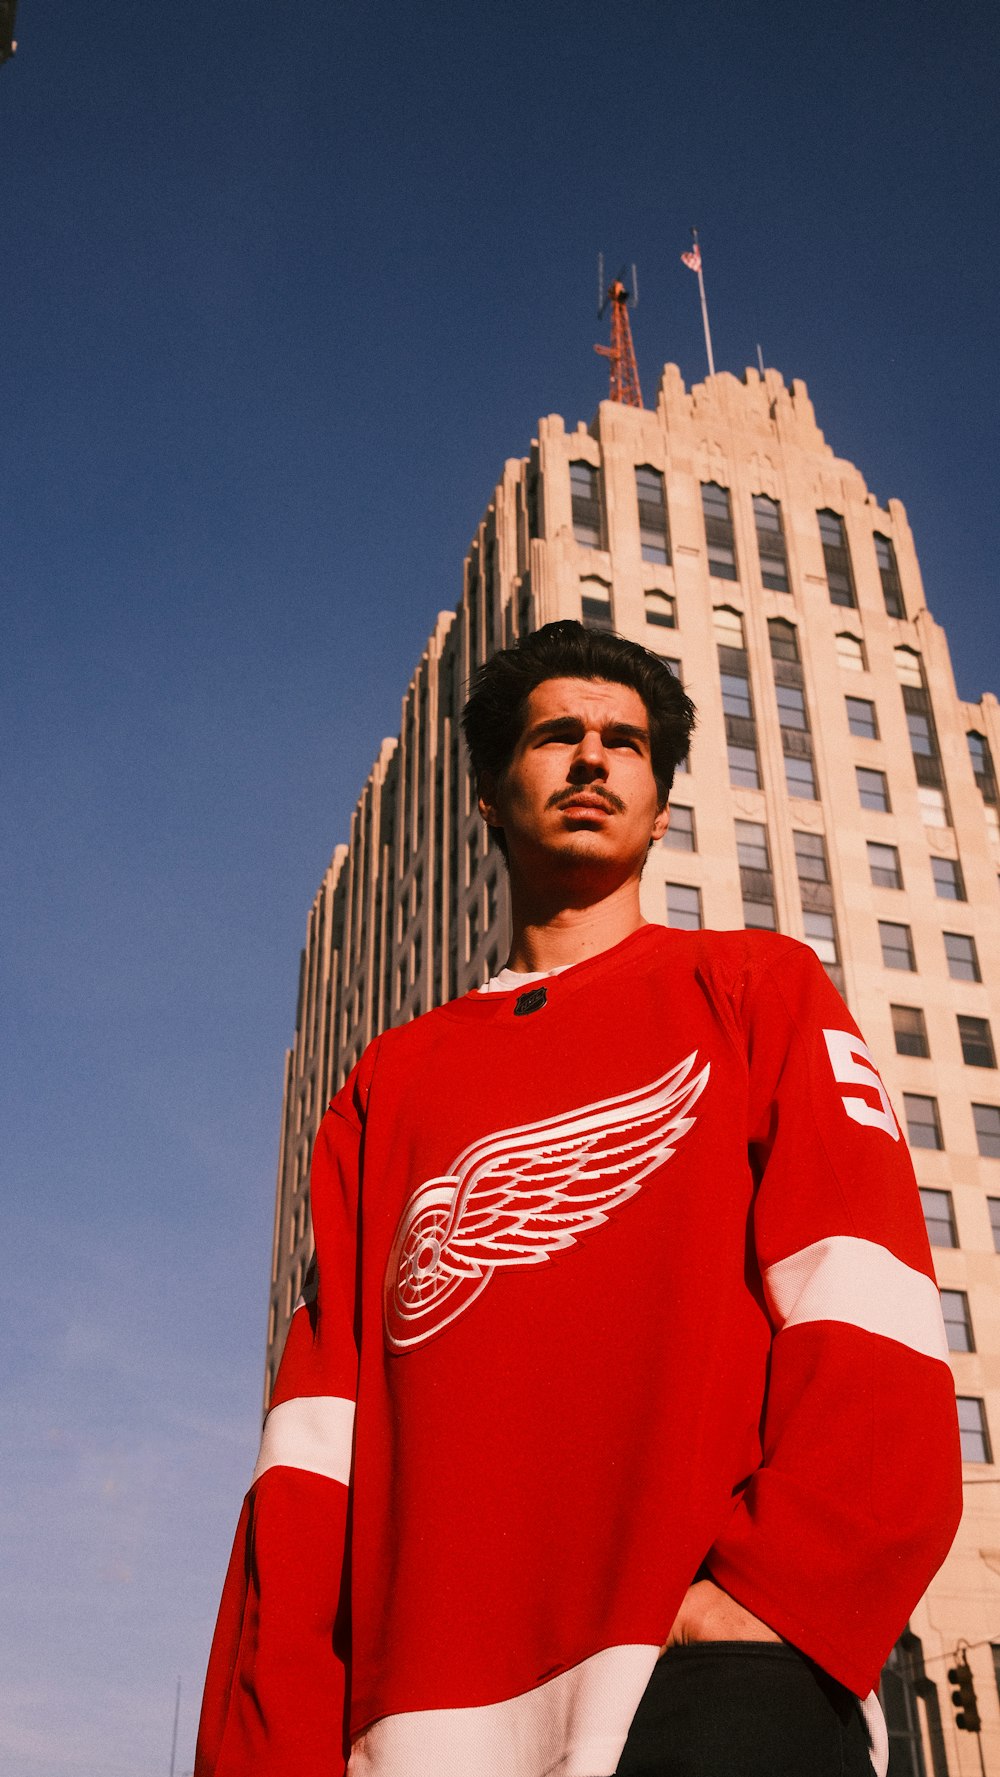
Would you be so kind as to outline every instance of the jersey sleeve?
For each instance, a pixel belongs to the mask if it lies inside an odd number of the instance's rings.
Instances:
[[[293,1315],[264,1427],[258,1459],[240,1517],[209,1661],[196,1754],[195,1777],[300,1777],[308,1770],[343,1777],[347,1754],[346,1726],[350,1631],[345,1549],[358,1365],[355,1319],[358,1177],[365,1097],[365,1057],[324,1115],[314,1146],[309,1189],[316,1253],[301,1301]]]
[[[707,1558],[708,1570],[719,1586],[861,1697],[876,1687],[883,1661],[951,1544],[961,1512],[961,1472],[954,1388],[928,1242],[909,1154],[874,1062],[840,997],[807,947],[789,944],[748,992],[745,1014],[749,1061],[750,1155],[757,1182],[752,1230],[759,1288],[774,1331],[758,1468],[741,1491],[730,1521]]]

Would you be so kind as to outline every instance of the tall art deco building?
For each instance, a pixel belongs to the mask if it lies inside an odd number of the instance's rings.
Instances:
[[[675,780],[670,833],[650,857],[641,888],[645,917],[672,926],[775,928],[812,946],[846,997],[875,1054],[914,1155],[948,1328],[966,1461],[966,1514],[955,1548],[894,1653],[882,1687],[892,1730],[893,1777],[955,1777],[981,1769],[975,1735],[957,1730],[946,1673],[958,1643],[967,1642],[982,1717],[985,1770],[1000,1774],[1000,1472],[1000,1185],[1000,1085],[993,1032],[1000,1032],[1000,823],[994,762],[1000,749],[1000,707],[992,693],[973,705],[958,699],[945,635],[929,612],[906,513],[895,498],[883,505],[819,431],[805,386],[773,372],[717,375],[687,391],[676,366],[666,365],[654,410],[604,401],[590,427],[544,417],[526,458],[508,461],[468,550],[458,610],[440,614],[403,698],[399,737],[385,740],[357,802],[348,843],[337,847],[309,914],[293,1049],[287,1055],[270,1295],[266,1390],[270,1385],[310,1253],[308,1171],[312,1144],[324,1107],[374,1035],[482,982],[507,955],[507,892],[500,856],[485,843],[457,721],[471,672],[492,650],[557,617],[614,629],[663,655],[682,679],[700,713],[689,770]]]

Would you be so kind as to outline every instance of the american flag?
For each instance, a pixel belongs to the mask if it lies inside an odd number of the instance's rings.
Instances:
[[[700,248],[696,243],[693,248],[689,251],[682,253],[681,257],[682,261],[688,268],[697,273],[701,270],[701,259]]]

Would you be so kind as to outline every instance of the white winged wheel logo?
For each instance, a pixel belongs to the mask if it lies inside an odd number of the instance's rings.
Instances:
[[[689,1113],[709,1078],[709,1064],[695,1074],[696,1050],[672,1070],[649,1085],[530,1124],[502,1130],[473,1143],[460,1154],[447,1175],[427,1180],[409,1199],[394,1236],[385,1275],[384,1316],[388,1347],[399,1352],[410,1350],[435,1336],[467,1309],[499,1269],[541,1264],[598,1226],[639,1190],[640,1182],[672,1156],[675,1145],[696,1121]]]

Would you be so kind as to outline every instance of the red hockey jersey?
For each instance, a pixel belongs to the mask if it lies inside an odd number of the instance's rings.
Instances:
[[[311,1172],[317,1291],[294,1314],[224,1590],[203,1708],[196,1777],[310,1777],[448,1777],[604,1777],[615,1769],[635,1710],[686,1589],[702,1564],[731,1595],[860,1696],[875,1686],[883,1660],[949,1546],[960,1514],[961,1479],[953,1385],[926,1235],[905,1142],[866,1045],[810,949],[772,934],[680,932],[650,926],[525,993],[470,994],[374,1041],[331,1106],[320,1129]]]

